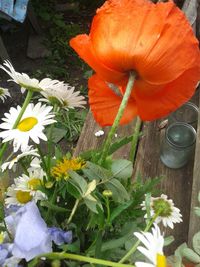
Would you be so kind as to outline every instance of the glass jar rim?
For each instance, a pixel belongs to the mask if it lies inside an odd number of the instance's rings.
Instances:
[[[174,123],[173,123],[167,127],[165,134],[166,139],[170,145],[172,145],[177,148],[181,149],[182,148],[186,148],[191,146],[195,143],[196,139],[196,134],[197,134],[195,129],[194,128],[194,127],[187,123],[183,122],[176,122]],[[176,126],[184,126],[190,129],[193,133],[193,142],[192,140],[191,144],[187,145],[179,145],[171,141],[168,135],[168,134],[171,129],[172,128]]]
[[[188,106],[193,108],[193,112],[194,110],[197,114],[197,119],[195,120],[193,120],[186,123],[192,124],[198,121],[198,119],[199,109],[197,105],[191,102],[187,102],[185,103],[178,109],[176,111],[172,113],[172,115],[175,119],[177,122],[181,122],[177,117],[176,113],[178,113],[176,112],[180,110],[179,109],[180,109],[184,106]]]

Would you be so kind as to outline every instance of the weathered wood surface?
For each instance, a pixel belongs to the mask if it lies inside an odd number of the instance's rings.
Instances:
[[[148,122],[143,124],[143,136],[139,141],[134,168],[134,172],[133,179],[139,172],[144,179],[161,175],[165,177],[162,181],[159,187],[161,192],[167,194],[170,198],[174,200],[175,206],[179,207],[183,216],[183,223],[175,226],[174,230],[167,230],[166,235],[172,235],[175,237],[175,241],[166,252],[169,254],[173,253],[175,248],[183,242],[189,242],[191,245],[191,240],[194,233],[200,229],[200,222],[194,214],[194,207],[198,205],[197,196],[200,189],[200,119],[199,117],[195,159],[195,164],[194,161],[194,157],[185,167],[176,170],[167,168],[160,160],[160,147],[165,131],[158,128],[161,121]],[[98,147],[102,144],[104,137],[98,138],[94,136],[95,132],[100,129],[92,117],[91,113],[89,113],[74,154],[77,155],[82,151]],[[183,10],[191,21],[194,30],[197,34],[197,38],[200,34],[200,9],[197,0],[186,0],[183,6]],[[135,122],[133,122],[124,128],[122,126],[118,131],[118,136],[130,135],[134,130]],[[130,149],[130,145],[125,146],[116,156],[128,158]],[[192,101],[198,105],[200,100],[199,92],[197,92]],[[107,126],[105,133],[108,131]]]
[[[191,204],[189,222],[189,228],[188,239],[190,246],[192,243],[192,238],[197,231],[200,231],[200,218],[195,215],[194,211],[194,207],[199,206],[198,198],[198,194],[200,190],[200,117],[199,115],[197,134],[196,148],[195,155],[195,159],[193,173],[193,177],[191,195]],[[199,98],[199,108],[200,106],[200,96]]]

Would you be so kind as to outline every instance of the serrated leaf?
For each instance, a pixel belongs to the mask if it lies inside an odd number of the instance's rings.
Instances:
[[[132,162],[125,159],[119,159],[117,160],[113,160],[113,162],[111,166],[111,169],[114,177],[121,179],[127,179],[131,177],[133,172],[133,167]]]
[[[190,261],[194,263],[200,263],[200,256],[191,249],[190,248],[187,248],[183,249],[182,253],[185,258]]]
[[[84,195],[84,197],[88,197],[96,188],[96,180],[94,180],[88,184],[88,186],[87,190]]]
[[[77,186],[77,187],[81,188],[80,189],[83,196],[87,190],[88,185],[87,184],[87,183],[83,177],[78,174],[74,171],[71,170],[68,172],[70,176],[73,181]]]
[[[200,232],[198,232],[193,236],[192,245],[193,243],[193,247],[196,253],[200,255]]]
[[[132,141],[133,135],[129,135],[131,136],[125,137],[123,138],[118,140],[111,145],[109,150],[108,155],[111,155],[112,154],[120,148],[125,145]]]

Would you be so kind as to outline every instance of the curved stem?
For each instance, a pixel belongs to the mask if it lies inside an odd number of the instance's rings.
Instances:
[[[44,257],[48,259],[68,259],[78,261],[87,262],[92,264],[96,264],[113,267],[134,267],[134,265],[123,264],[110,261],[93,258],[85,256],[75,254],[65,253],[50,253],[48,254],[44,254],[39,256],[38,259],[42,257]],[[32,265],[35,266],[37,265]]]
[[[137,241],[133,246],[127,253],[119,262],[120,263],[122,263],[126,261],[136,250],[141,241],[139,240],[137,240]],[[159,211],[158,214],[157,212],[149,222],[145,228],[143,232],[148,232],[154,222],[159,215],[160,213]]]
[[[32,91],[28,90],[28,92],[25,99],[20,112],[14,124],[12,129],[15,129],[19,123],[29,103],[32,97],[33,93]],[[2,162],[2,157],[8,145],[8,142],[7,142],[5,143],[4,143],[0,151],[0,166]]]
[[[68,225],[71,221],[77,209],[78,205],[80,201],[80,199],[77,199],[71,212],[69,219],[68,218],[67,223]]]
[[[129,159],[133,164],[134,165],[135,156],[136,152],[137,145],[140,133],[140,130],[142,122],[140,118],[138,117],[137,116],[134,132],[133,137],[131,143],[131,147]]]
[[[107,138],[104,143],[103,146],[101,158],[100,157],[99,163],[102,164],[105,160],[107,156],[110,145],[113,137],[116,131],[122,117],[125,109],[127,105],[131,92],[133,87],[136,75],[135,72],[130,72],[130,74],[126,89],[126,90],[119,108],[118,112],[111,128],[108,134]]]

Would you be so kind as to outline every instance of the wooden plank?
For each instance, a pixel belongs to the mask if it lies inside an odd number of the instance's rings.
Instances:
[[[89,112],[86,119],[83,129],[74,152],[74,156],[78,156],[80,152],[88,150],[97,148],[101,146],[110,127],[107,127],[103,128],[105,135],[100,137],[95,137],[94,133],[102,128],[98,126],[98,125],[93,118],[93,116],[91,112]],[[125,126],[121,127],[117,130],[117,137],[114,138],[121,138],[125,136],[131,135],[133,133],[135,124],[135,119],[134,121]],[[114,156],[116,157],[125,158],[129,159],[130,148],[130,144],[124,146],[116,152]]]
[[[134,178],[140,173],[144,179],[148,179],[157,176],[161,175],[165,177],[162,181],[159,187],[160,191],[168,195],[174,202],[176,207],[180,208],[183,219],[182,227],[176,224],[173,230],[168,229],[165,234],[168,235],[172,235],[175,237],[175,241],[168,251],[167,251],[170,255],[176,247],[187,240],[188,236],[189,225],[188,224],[190,216],[190,208],[192,185],[193,159],[184,167],[180,169],[171,169],[164,166],[160,159],[160,149],[161,145],[164,135],[165,130],[159,131],[158,127],[161,121],[159,120],[157,121],[144,123],[143,128],[143,137],[139,144],[134,171]],[[193,102],[197,102],[200,94],[196,93]]]
[[[198,194],[200,191],[200,115],[198,121],[197,138],[195,155],[195,159],[193,173],[192,193],[191,202],[190,214],[189,221],[189,227],[188,240],[190,247],[192,243],[192,238],[195,233],[200,230],[200,218],[195,215],[194,211],[194,207],[199,206],[198,198]],[[200,97],[199,99],[199,107],[200,105]]]

